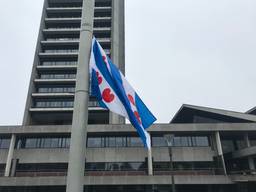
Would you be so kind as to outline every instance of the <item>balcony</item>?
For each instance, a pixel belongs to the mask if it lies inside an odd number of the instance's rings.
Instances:
[[[35,98],[74,98],[74,93],[32,93],[32,97]]]
[[[78,57],[78,52],[60,53],[62,52],[56,53],[57,52],[53,53],[49,53],[41,52],[40,51],[39,56],[42,59],[67,59],[65,58],[72,59],[77,59]]]
[[[37,84],[74,84],[76,83],[76,79],[36,79],[33,81]]]
[[[64,39],[59,39],[61,38],[54,40],[41,41],[41,45],[44,46],[78,46],[79,42],[79,39],[73,39],[75,40],[69,39],[71,40],[66,39],[62,38]]]
[[[50,7],[52,8],[47,8],[47,13],[49,14],[53,14],[51,15],[55,14],[57,15],[64,14],[71,14],[73,13],[78,14],[82,12],[82,7]],[[96,15],[101,13],[105,14],[108,13],[112,14],[111,13],[112,8],[109,6],[107,7],[95,7],[95,13]]]
[[[53,71],[68,70],[75,70],[77,69],[77,65],[54,65],[48,66],[50,65],[46,66],[48,65],[39,65],[38,64],[37,69],[39,72],[45,71],[49,71],[49,70]]]
[[[53,35],[65,35],[74,34],[79,35],[80,33],[80,27],[74,28],[76,27],[50,27],[52,28],[43,29],[43,33],[48,36]],[[105,33],[107,37],[110,37],[111,29],[110,27],[98,27],[93,29],[93,33],[97,36],[97,34],[101,34],[101,35]]]

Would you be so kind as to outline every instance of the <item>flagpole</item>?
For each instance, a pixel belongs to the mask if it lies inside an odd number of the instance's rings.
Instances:
[[[148,159],[147,157],[148,161],[148,175],[153,175],[153,165],[152,154],[151,139],[150,133],[148,133],[150,140],[150,145],[147,150],[149,151],[147,151],[148,153]]]
[[[77,71],[74,104],[73,116],[71,132],[71,141],[69,155],[68,173],[67,178],[67,183],[66,192],[83,192],[84,178],[85,161],[86,143],[87,130],[88,116],[88,110],[89,88],[89,65],[93,28],[94,6],[95,0],[83,0],[81,26],[80,37],[79,50]]]
[[[148,149],[148,175],[153,175],[153,165],[152,162],[153,164],[152,159],[152,149],[150,149],[152,148]]]

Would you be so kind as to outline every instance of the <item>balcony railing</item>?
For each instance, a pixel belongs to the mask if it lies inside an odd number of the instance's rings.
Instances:
[[[147,169],[143,169],[139,170],[85,170],[85,176],[138,176],[147,175]],[[173,174],[176,175],[223,175],[219,169],[200,169],[196,170],[188,169],[182,169],[184,170],[167,171],[169,170],[161,171],[154,171],[154,175],[168,175],[168,176]],[[67,170],[50,170],[52,171],[46,170],[29,171],[25,170],[17,170],[15,176],[18,177],[34,177],[55,176],[66,176],[67,174]]]
[[[154,175],[186,175],[222,175],[224,174],[223,169],[215,168],[198,168],[192,169],[193,168],[189,169],[175,169],[172,171],[165,169],[157,169],[154,171]]]

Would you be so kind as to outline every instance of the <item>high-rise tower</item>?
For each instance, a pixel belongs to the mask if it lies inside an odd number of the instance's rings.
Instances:
[[[24,116],[23,125],[63,125],[72,123],[72,118],[74,99],[79,42],[82,8],[82,0],[45,0],[44,5],[36,50],[31,77]],[[94,23],[93,33],[116,65],[124,72],[124,0],[96,0],[95,4]],[[99,107],[95,99],[90,96],[89,107],[89,124],[105,124],[110,123],[117,124],[125,122],[122,118]]]

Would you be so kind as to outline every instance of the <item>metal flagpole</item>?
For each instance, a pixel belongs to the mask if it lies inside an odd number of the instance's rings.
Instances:
[[[148,175],[153,175],[153,164],[152,160],[153,162],[152,157],[152,149],[151,146],[148,150],[147,148],[148,152]],[[148,134],[150,135],[149,132]]]
[[[81,27],[79,49],[78,64],[77,69],[76,84],[74,104],[73,116],[71,132],[71,142],[69,154],[69,160],[67,180],[67,185],[66,192],[83,192],[84,173],[85,163],[86,139],[87,134],[88,112],[89,85],[89,61],[90,57],[91,45],[93,30],[94,4],[95,0],[83,0],[82,13]]]

